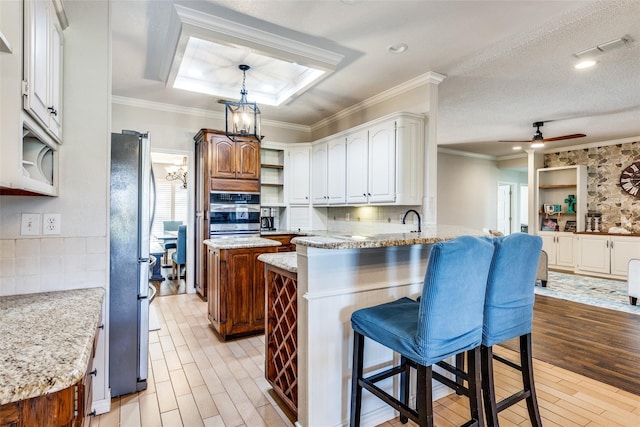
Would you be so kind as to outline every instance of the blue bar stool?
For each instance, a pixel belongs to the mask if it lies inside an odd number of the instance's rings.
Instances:
[[[520,233],[493,239],[495,250],[487,284],[481,352],[482,376],[482,387],[487,425],[492,426],[499,426],[498,413],[525,398],[531,424],[535,427],[542,426],[536,395],[534,382],[531,341],[533,307],[535,299],[534,290],[542,242],[541,237]],[[521,372],[523,384],[523,389],[496,403],[493,371],[493,363],[494,359]],[[520,340],[520,365],[492,353],[492,346],[516,337]]]
[[[450,241],[437,243],[432,246],[425,276],[422,296],[419,302],[409,298],[404,298],[384,304],[355,311],[350,318],[354,333],[350,426],[355,427],[360,425],[362,390],[364,388],[400,412],[400,419],[405,424],[409,418],[422,426],[433,426],[432,379],[440,381],[443,377],[432,371],[432,365],[450,357],[466,352],[469,361],[468,386],[464,394],[469,397],[471,421],[464,425],[483,426],[480,369],[480,345],[482,338],[483,311],[488,274],[494,250],[490,240],[468,236],[462,236]],[[399,365],[365,378],[363,374],[363,353],[365,336],[399,353],[402,357]],[[399,374],[401,383],[399,400],[379,388],[375,383]],[[409,406],[409,374],[411,366],[417,368],[417,392],[415,410]]]

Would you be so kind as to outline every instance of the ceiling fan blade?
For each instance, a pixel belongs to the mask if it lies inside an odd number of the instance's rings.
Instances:
[[[558,136],[560,137],[546,138],[545,137],[544,142],[549,142],[562,140],[573,139],[577,138],[586,137],[586,135],[584,134],[569,134],[571,135]]]

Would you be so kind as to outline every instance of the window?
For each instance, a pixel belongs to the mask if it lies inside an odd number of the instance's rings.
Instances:
[[[166,173],[163,166],[154,164],[154,169],[156,180],[156,208],[154,222],[152,226],[152,235],[158,235],[163,234],[163,221],[172,220],[182,221],[185,225],[187,223],[188,201],[188,193],[187,189],[183,188],[181,181],[167,181],[164,177]]]

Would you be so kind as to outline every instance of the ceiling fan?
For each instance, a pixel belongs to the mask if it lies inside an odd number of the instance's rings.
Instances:
[[[578,138],[585,137],[585,134],[572,134],[550,138],[544,138],[540,129],[544,124],[544,123],[554,121],[552,120],[548,120],[546,121],[542,121],[534,122],[532,126],[536,128],[536,131],[533,136],[531,140],[502,140],[499,142],[506,142],[519,143],[530,142],[532,148],[536,148],[543,147],[545,142],[550,142]]]

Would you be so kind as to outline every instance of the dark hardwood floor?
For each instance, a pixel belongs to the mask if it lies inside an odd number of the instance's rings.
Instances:
[[[171,279],[171,273],[172,271],[171,266],[162,266],[161,269],[161,273],[165,280],[159,281],[149,281],[155,287],[156,291],[156,296],[164,296],[171,295],[182,294],[186,293],[186,283],[183,275],[179,278],[175,279]]]
[[[534,310],[533,335],[533,357],[546,362],[635,394],[640,396],[640,316],[633,314],[596,307],[541,295],[536,295]],[[517,350],[517,341],[512,340],[504,344],[506,348]]]

